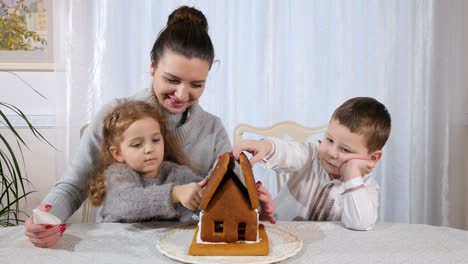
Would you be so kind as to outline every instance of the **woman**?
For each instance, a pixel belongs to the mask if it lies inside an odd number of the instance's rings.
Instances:
[[[214,59],[214,49],[208,31],[208,23],[203,13],[195,8],[183,6],[174,11],[169,16],[166,28],[160,32],[151,52],[151,72],[153,76],[152,88],[137,95],[131,99],[144,99],[162,110],[165,116],[168,128],[171,129],[176,139],[189,159],[192,169],[200,175],[207,175],[218,155],[231,150],[230,140],[221,120],[217,117],[203,110],[198,101],[204,90],[207,76]],[[77,154],[61,179],[47,195],[38,209],[51,212],[65,222],[81,205],[87,196],[87,185],[89,176],[97,156],[102,138],[101,126],[104,116],[117,104],[127,99],[118,99],[103,107],[89,126],[81,141]],[[35,246],[44,247],[52,246],[59,240],[66,228],[65,224],[59,225],[34,225],[31,219],[27,219],[25,225],[25,234]],[[271,197],[260,184],[258,190],[262,195],[258,197],[263,204],[269,204],[263,210],[273,212],[274,208],[271,203]]]

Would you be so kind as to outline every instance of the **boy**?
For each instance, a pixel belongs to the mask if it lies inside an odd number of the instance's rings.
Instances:
[[[290,175],[285,187],[281,189],[275,201],[277,208],[277,220],[288,220],[341,221],[348,228],[358,230],[368,230],[372,229],[377,219],[378,211],[378,184],[369,174],[373,169],[382,156],[382,149],[389,136],[391,127],[391,118],[385,106],[373,98],[365,97],[358,97],[348,100],[336,109],[332,116],[322,141],[302,143],[272,138],[261,140],[249,140],[239,143],[233,150],[234,157],[238,157],[241,151],[247,151],[254,155],[249,162],[253,164],[261,160],[267,167],[279,172],[289,172]]]

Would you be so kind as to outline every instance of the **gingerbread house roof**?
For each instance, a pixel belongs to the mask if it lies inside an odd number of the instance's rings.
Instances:
[[[201,205],[201,210],[206,210],[212,198],[216,192],[219,186],[225,177],[229,177],[228,169],[233,170],[235,161],[235,159],[230,152],[225,152],[219,159],[216,166],[213,170],[211,174],[204,194],[202,198]],[[244,153],[241,153],[239,157],[240,170],[241,170],[244,177],[243,181],[247,190],[248,196],[248,200],[252,209],[256,209],[258,207],[259,203],[257,196],[257,192],[255,183],[255,179],[253,173],[252,168],[248,159]]]

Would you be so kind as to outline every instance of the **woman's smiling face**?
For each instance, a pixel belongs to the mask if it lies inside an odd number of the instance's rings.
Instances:
[[[210,68],[209,62],[205,60],[197,58],[188,58],[182,55],[166,50],[160,59],[158,65],[151,65],[151,69],[153,76],[153,90],[159,102],[164,109],[171,113],[183,113],[188,107],[196,102],[202,94],[205,88],[206,79]]]

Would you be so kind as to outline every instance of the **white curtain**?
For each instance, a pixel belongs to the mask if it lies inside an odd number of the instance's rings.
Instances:
[[[431,224],[467,228],[467,197],[464,190],[467,186],[465,160],[467,149],[464,115],[468,113],[465,64],[466,58],[463,48],[467,43],[464,30],[468,25],[464,18],[467,8],[464,1],[398,0],[385,1],[369,0],[339,1],[320,0],[308,1],[250,1],[246,0],[166,1],[89,0],[59,2],[61,15],[57,15],[63,28],[63,58],[60,64],[67,77],[67,86],[64,90],[61,121],[63,125],[63,148],[66,154],[59,157],[63,165],[68,162],[77,148],[79,127],[88,121],[102,104],[116,97],[127,96],[150,85],[149,54],[157,34],[165,25],[168,14],[179,5],[196,6],[207,16],[218,62],[213,65],[200,103],[206,110],[221,117],[230,135],[235,125],[242,122],[260,126],[267,126],[283,120],[293,120],[308,126],[315,126],[327,123],[333,110],[351,96],[372,96],[385,103],[391,113],[393,121],[392,134],[384,150],[383,159],[375,170],[375,174],[382,187],[380,214],[380,221]]]

